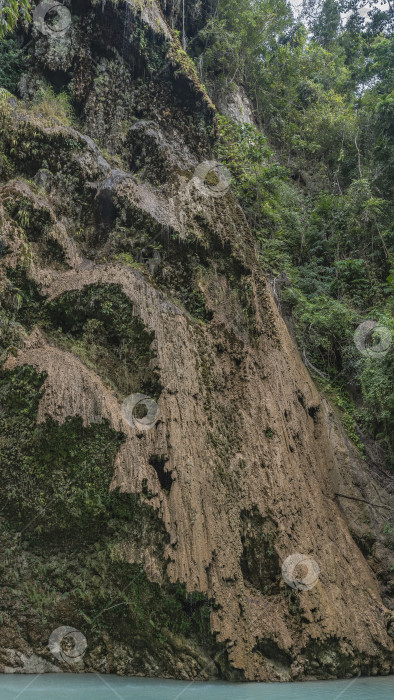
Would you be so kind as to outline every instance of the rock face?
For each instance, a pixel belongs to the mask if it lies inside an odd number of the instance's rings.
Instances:
[[[78,130],[47,115],[44,108],[1,103],[2,149],[5,155],[0,194],[5,253],[0,260],[5,309],[14,309],[3,323],[3,386],[17,387],[18,370],[39,377],[31,441],[39,430],[52,430],[60,437],[78,422],[81,439],[105,428],[100,456],[117,434],[122,438],[105,461],[111,493],[135,499],[102,521],[106,550],[100,535],[84,541],[51,511],[61,470],[66,473],[82,444],[69,453],[69,440],[43,457],[55,486],[49,496],[44,489],[42,510],[20,500],[10,486],[4,489],[2,622],[0,662],[4,671],[88,670],[185,678],[218,676],[244,680],[284,680],[389,673],[393,658],[393,620],[387,589],[382,590],[379,576],[393,564],[380,534],[393,499],[345,436],[335,413],[318,393],[281,318],[259,267],[253,240],[231,188],[204,183],[195,174],[198,164],[212,160],[216,113],[157,3],[134,1],[126,12],[122,3],[73,2],[71,31],[59,40],[37,35],[33,43],[31,69],[22,82],[28,96],[45,76],[59,87],[69,85],[78,112]],[[73,665],[54,659],[47,645],[51,629],[70,624],[87,636],[87,652]],[[320,570],[318,581],[309,591],[288,587],[281,574],[282,562],[297,552],[314,559]],[[42,478],[29,465],[29,458],[3,442],[8,434],[21,446],[29,428],[4,422],[0,447],[22,493],[21,468],[28,479]],[[126,419],[122,404],[127,395],[142,393],[158,405],[152,425]],[[103,503],[85,498],[71,516],[88,534],[84,507],[94,520]],[[124,590],[142,575],[149,599],[133,588],[133,598],[124,598]],[[130,328],[134,332],[133,359],[119,350],[128,347]],[[18,572],[21,589],[8,573],[8,563]],[[110,589],[102,591],[115,570],[121,573]],[[72,484],[64,508],[75,496]],[[18,389],[22,402],[27,384]]]

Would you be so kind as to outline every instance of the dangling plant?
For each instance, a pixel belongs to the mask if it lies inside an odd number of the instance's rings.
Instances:
[[[19,17],[26,21],[29,21],[31,17],[31,4],[30,0],[0,0],[0,39],[2,39],[16,27]]]

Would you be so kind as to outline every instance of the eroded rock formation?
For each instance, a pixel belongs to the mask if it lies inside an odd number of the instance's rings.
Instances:
[[[94,603],[77,603],[72,590],[83,586],[95,596],[101,582],[54,574],[58,559],[93,557],[94,542],[83,547],[73,533],[59,539],[54,521],[39,546],[34,544],[34,522],[15,523],[8,509],[15,496],[6,490],[3,557],[25,583],[25,593],[13,597],[11,580],[5,580],[2,596],[3,618],[0,640],[0,662],[4,670],[68,669],[54,660],[47,648],[48,631],[64,623],[82,630],[89,642],[85,656],[70,670],[92,670],[186,678],[215,676],[252,680],[282,680],[389,672],[393,657],[393,615],[384,585],[393,558],[380,535],[392,497],[346,437],[333,410],[318,393],[301,360],[264,279],[245,217],[230,189],[222,197],[210,196],[194,176],[196,165],[211,158],[215,134],[215,111],[157,2],[134,1],[126,17],[122,3],[72,2],[72,30],[60,39],[35,35],[31,50],[34,58],[23,83],[26,97],[33,94],[44,75],[58,87],[69,85],[78,114],[79,127],[66,125],[36,109],[2,99],[1,136],[5,155],[0,193],[5,253],[0,260],[3,297],[14,299],[24,279],[21,304],[28,311],[7,327],[10,347],[5,347],[3,382],[26,365],[43,377],[36,412],[37,425],[70,426],[70,419],[81,420],[81,431],[104,425],[123,438],[110,461],[112,492],[135,495],[138,518],[123,532],[119,513],[111,522],[120,535],[104,563],[94,563],[97,579],[110,577],[111,560],[122,566],[123,584],[133,583],[137,566],[151,588],[173,596],[177,584],[185,587],[184,615],[192,617],[187,600],[208,610],[209,632],[199,638],[194,627],[172,631],[154,615],[155,595],[146,604],[152,625],[138,626],[132,598],[115,617],[124,586],[98,608],[115,608],[111,623],[94,624]],[[102,304],[111,304],[113,289],[138,323],[135,338],[147,337],[131,363],[101,352],[97,323],[102,323]],[[281,565],[289,555],[299,552],[314,558],[320,568],[319,582],[310,590],[291,590],[281,578]],[[122,416],[122,402],[131,391],[147,394],[148,385],[158,405],[158,419],[150,430],[139,430]],[[31,582],[23,562],[36,556],[42,563],[42,579]],[[102,344],[119,348],[123,337],[119,329]],[[73,324],[74,315],[92,334],[81,339]],[[54,471],[61,469],[53,454]]]

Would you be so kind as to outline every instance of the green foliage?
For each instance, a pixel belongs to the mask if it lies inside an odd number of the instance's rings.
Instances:
[[[51,537],[37,541],[16,540],[11,531],[2,523],[0,571],[3,583],[9,587],[9,600],[20,605],[29,615],[29,626],[34,622],[37,631],[37,618],[41,623],[43,639],[47,639],[59,618],[66,624],[77,625],[89,640],[100,639],[101,632],[111,635],[112,640],[136,650],[136,637],[143,650],[147,644],[151,653],[160,656],[170,633],[193,639],[203,645],[213,643],[210,631],[210,607],[204,595],[198,591],[188,594],[182,584],[170,584],[165,579],[161,585],[150,581],[141,565],[122,562],[114,553],[121,542],[121,537],[138,537],[138,530],[144,522],[140,514],[134,521],[123,525],[119,520],[111,522],[107,532],[97,541],[75,541],[71,536],[55,543]],[[159,527],[157,520],[151,518],[148,526],[153,536]],[[0,615],[7,614],[7,606],[0,600]]]
[[[219,116],[220,139],[217,148],[217,152],[221,161],[227,165],[233,176],[233,183],[236,192],[252,225],[256,227],[270,225],[275,226],[276,218],[275,201],[279,197],[278,191],[285,187],[286,169],[280,166],[273,156],[272,150],[268,147],[266,139],[258,129],[248,124],[238,124],[225,117]]]
[[[50,84],[42,82],[36,89],[31,105],[32,111],[38,114],[40,117],[51,121],[56,119],[66,125],[74,124],[75,118],[74,112],[68,93],[63,91],[57,94]]]
[[[25,233],[28,240],[33,241],[44,237],[43,234],[47,231],[49,226],[53,223],[53,215],[49,208],[40,205],[31,197],[23,196],[17,191],[12,190],[3,197],[3,201],[5,209],[10,218],[14,219]]]
[[[260,63],[265,52],[275,41],[274,37],[285,27],[290,17],[289,6],[285,0],[245,0],[241,2],[234,0],[222,0],[217,6],[216,11],[208,20],[193,41],[192,50],[193,54],[202,56],[203,81],[209,84],[212,72],[227,86],[242,83],[255,73],[253,66]]]
[[[218,156],[231,169],[233,185],[254,232],[263,268],[271,278],[274,293],[286,314],[291,314],[304,362],[340,411],[347,432],[360,447],[359,430],[367,431],[383,446],[389,465],[394,466],[392,347],[384,358],[366,358],[356,349],[352,334],[364,319],[378,319],[393,334],[394,291],[393,278],[394,241],[393,212],[394,153],[393,108],[394,100],[393,45],[387,18],[378,18],[376,7],[371,10],[373,22],[368,26],[354,13],[343,26],[336,2],[305,2],[306,26],[290,21],[281,8],[277,20],[284,32],[269,40],[264,33],[256,34],[243,24],[250,21],[250,4],[242,1],[238,10],[228,2],[206,23],[201,63],[217,82],[232,91],[231,78],[241,76],[252,100],[259,129],[221,117]],[[231,55],[231,42],[240,47],[242,69]]]
[[[376,316],[377,322],[391,333],[392,343],[387,353],[381,357],[363,357],[358,359],[356,364],[357,374],[361,387],[363,399],[363,405],[360,411],[360,418],[364,426],[385,448],[389,456],[390,464],[394,466],[394,370],[394,323],[392,315],[378,313]]]
[[[112,475],[114,458],[124,437],[109,428],[108,423],[94,424],[84,428],[80,418],[69,418],[62,426],[49,417],[44,423],[35,424],[44,376],[36,373],[32,368],[25,366],[9,372],[3,370],[0,375],[0,389],[2,400],[1,423],[1,453],[2,505],[10,520],[17,525],[44,532],[74,530],[94,532],[109,515],[116,513],[116,494],[109,493],[109,485]]]
[[[283,298],[289,298],[290,294],[297,296],[297,302],[294,308],[294,316],[297,322],[298,339],[301,349],[307,353],[309,358],[321,371],[326,372],[331,370],[336,374],[342,353],[342,348],[349,343],[353,333],[353,324],[356,319],[354,312],[345,304],[326,295],[315,294],[307,296],[292,289]]]
[[[341,7],[337,0],[324,0],[320,13],[312,26],[314,40],[316,41],[325,47],[329,46],[336,38],[340,24],[341,18]]]
[[[308,163],[308,168],[318,166],[320,177],[330,176],[335,171],[341,150],[345,144],[349,144],[353,137],[355,125],[354,115],[348,105],[344,91],[350,78],[347,68],[343,65],[336,53],[330,52],[317,44],[310,43],[304,29],[298,29],[291,40],[278,45],[267,58],[259,79],[259,92],[260,118],[264,127],[268,129],[277,149],[287,156],[296,157],[298,162]]]
[[[26,22],[30,20],[31,16],[31,0],[2,0],[0,7],[0,40],[4,38],[4,36],[12,31],[16,26],[19,19],[21,19]]]
[[[27,65],[27,60],[26,55],[23,49],[19,48],[17,42],[11,38],[9,39],[0,41],[0,86],[14,94],[17,92],[19,80]]]

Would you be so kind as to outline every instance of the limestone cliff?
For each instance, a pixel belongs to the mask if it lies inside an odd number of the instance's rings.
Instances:
[[[271,296],[243,212],[229,189],[220,197],[196,177],[196,166],[212,159],[216,132],[215,109],[166,18],[178,11],[175,4],[136,0],[130,3],[71,2],[72,22],[67,32],[57,37],[32,30],[30,67],[21,83],[25,103],[3,95],[1,103],[1,264],[3,369],[1,375],[2,571],[0,661],[2,670],[89,670],[182,678],[221,677],[244,680],[278,680],[388,673],[393,661],[393,621],[387,584],[393,556],[380,535],[394,496],[346,437],[333,410],[316,390]],[[50,632],[63,624],[80,629],[88,641],[85,655],[71,667],[56,661],[47,646]],[[280,565],[294,552],[312,557],[320,568],[319,582],[310,590],[292,590],[282,578]],[[71,92],[76,117],[72,126],[33,100],[45,81]],[[159,411],[151,428],[126,416],[123,401],[132,394],[143,394],[156,403]]]

